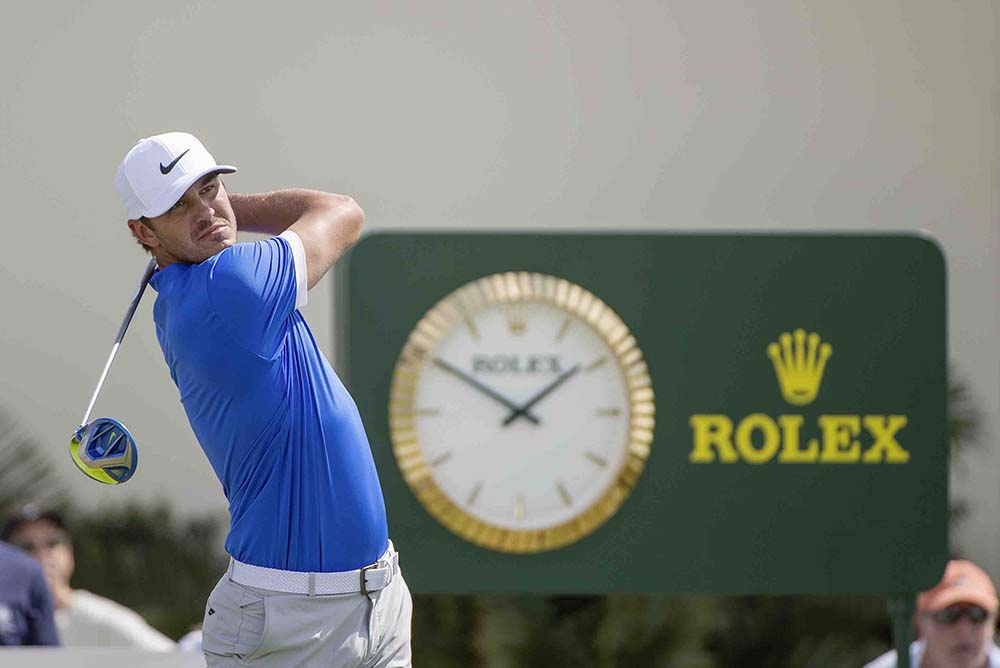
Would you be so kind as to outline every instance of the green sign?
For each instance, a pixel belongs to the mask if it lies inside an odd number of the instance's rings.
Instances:
[[[365,420],[386,498],[390,529],[413,591],[464,592],[888,593],[925,590],[938,580],[947,557],[946,303],[944,262],[938,245],[919,235],[539,234],[380,233],[366,236],[338,266],[338,350],[341,370]]]

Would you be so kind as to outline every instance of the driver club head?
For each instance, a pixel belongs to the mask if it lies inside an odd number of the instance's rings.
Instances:
[[[106,484],[116,485],[126,482],[134,475],[138,461],[137,447],[134,439],[126,427],[120,422],[112,418],[105,418],[96,419],[78,428],[74,433],[69,446],[71,457],[78,468],[90,478]]]

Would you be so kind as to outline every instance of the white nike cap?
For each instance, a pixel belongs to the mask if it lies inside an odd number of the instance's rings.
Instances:
[[[127,211],[129,219],[152,218],[163,214],[177,202],[189,187],[205,175],[213,172],[226,173],[236,172],[237,168],[230,165],[218,165],[214,158],[197,138],[190,134],[182,132],[171,132],[139,140],[128,152],[118,167],[114,180],[114,185]]]

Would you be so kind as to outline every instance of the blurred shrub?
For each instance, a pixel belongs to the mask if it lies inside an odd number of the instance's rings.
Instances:
[[[19,427],[7,413],[0,411],[0,518],[6,517],[16,509],[28,501],[34,501],[47,507],[60,507],[66,505],[67,499],[60,479],[54,471],[54,467],[38,443]]]
[[[538,668],[554,666],[589,668],[660,666],[690,668],[856,668],[885,651],[890,640],[885,600],[877,597],[763,597],[678,596],[622,594],[603,596],[452,596],[416,594],[413,633],[414,664],[444,668],[483,666],[490,668]]]
[[[208,518],[177,520],[165,504],[150,506],[131,506],[108,510],[100,509],[74,514],[71,518],[77,568],[72,583],[75,588],[85,589],[117,601],[143,615],[149,623],[170,637],[177,639],[202,621],[207,597],[227,567],[228,559],[224,553],[221,521]]]

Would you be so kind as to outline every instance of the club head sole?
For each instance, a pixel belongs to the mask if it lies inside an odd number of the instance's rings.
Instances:
[[[99,418],[77,429],[70,440],[69,449],[71,457],[78,469],[88,477],[102,483],[112,485],[122,484],[130,479],[136,471],[138,460],[137,448],[133,437],[125,426],[113,418]]]

